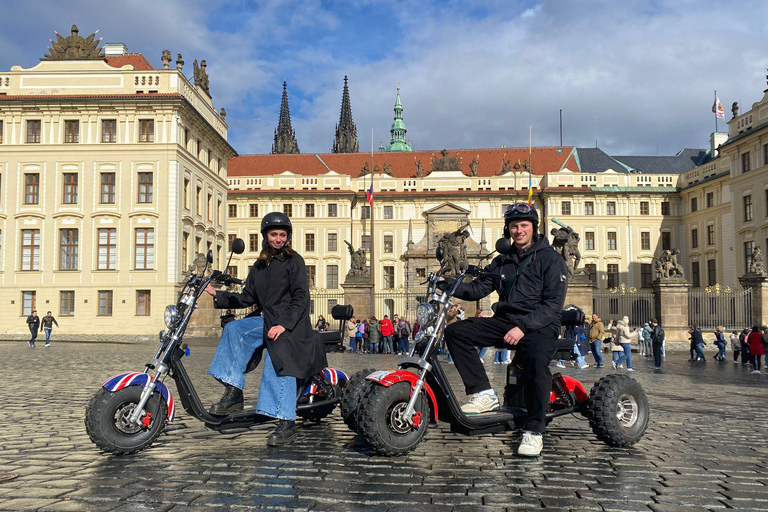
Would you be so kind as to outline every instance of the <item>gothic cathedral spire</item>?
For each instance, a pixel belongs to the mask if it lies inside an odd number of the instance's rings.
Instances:
[[[405,137],[407,131],[404,124],[402,115],[403,109],[399,96],[400,85],[398,80],[396,102],[394,107],[395,117],[390,129],[391,137],[391,141],[385,150],[388,152],[408,152],[413,150],[407,142]]]
[[[299,154],[300,150],[296,141],[295,132],[292,128],[289,109],[287,91],[287,83],[283,81],[283,90],[281,107],[280,112],[279,122],[274,134],[274,142],[272,148],[272,154]]]
[[[339,122],[336,127],[336,133],[335,140],[332,151],[334,153],[359,153],[359,144],[355,125],[352,118],[351,106],[348,85],[347,86],[348,77],[345,75],[340,117]]]

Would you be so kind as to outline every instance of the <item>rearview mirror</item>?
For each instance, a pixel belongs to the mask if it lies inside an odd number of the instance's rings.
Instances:
[[[437,260],[441,262],[443,262],[442,261],[444,257],[444,250],[442,247],[438,247],[436,250],[435,255]]]
[[[208,250],[206,258],[208,263],[211,264],[213,263],[213,254],[212,250]]]
[[[496,241],[495,246],[496,251],[500,254],[508,254],[511,249],[511,243],[507,238],[503,237]]]
[[[243,239],[239,238],[235,238],[232,243],[230,248],[233,253],[237,254],[241,254],[244,252],[245,248],[245,244]]]

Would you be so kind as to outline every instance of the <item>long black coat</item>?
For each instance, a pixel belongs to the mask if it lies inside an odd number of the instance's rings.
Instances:
[[[268,265],[257,261],[248,276],[242,293],[217,292],[214,303],[217,309],[240,309],[256,305],[262,312],[265,322],[265,335],[273,326],[280,325],[286,329],[276,340],[266,339],[266,347],[277,373],[282,376],[292,376],[303,379],[318,372],[327,366],[327,361],[324,344],[312,328],[309,316],[310,301],[306,269],[303,258],[295,252],[292,257],[286,258],[281,254],[275,256]]]

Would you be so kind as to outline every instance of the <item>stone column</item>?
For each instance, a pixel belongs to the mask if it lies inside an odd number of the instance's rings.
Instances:
[[[344,303],[353,305],[355,318],[362,319],[375,314],[374,310],[374,306],[371,302],[371,292],[374,285],[368,282],[360,282],[347,278],[346,282],[341,284],[344,291]]]
[[[657,319],[664,330],[668,342],[685,342],[688,338],[689,315],[688,304],[690,284],[681,278],[671,278],[663,280],[657,280],[653,284],[655,299],[655,308]]]
[[[768,324],[768,277],[759,274],[749,273],[739,278],[739,281],[744,288],[752,288],[752,294],[751,301],[752,307],[751,311],[752,321],[752,325],[756,325],[760,326]]]
[[[587,276],[582,274],[574,274],[569,280],[565,303],[565,306],[574,305],[578,307],[588,316],[594,312],[593,299],[593,293],[595,289],[595,285],[591,282]]]

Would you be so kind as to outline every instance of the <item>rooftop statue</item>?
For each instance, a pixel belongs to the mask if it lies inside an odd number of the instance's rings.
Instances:
[[[470,176],[475,177],[478,175],[477,170],[479,162],[479,155],[478,155],[471,161],[469,165],[470,171]]]
[[[449,157],[446,149],[441,150],[441,158],[435,158],[433,161],[433,171],[461,171],[461,163],[459,158],[455,157]]]
[[[102,39],[94,39],[98,31],[85,38],[79,36],[79,28],[75,24],[71,28],[71,35],[65,38],[56,32],[57,41],[49,40],[52,45],[48,48],[49,52],[40,60],[79,60],[104,59],[101,50],[98,46]]]

